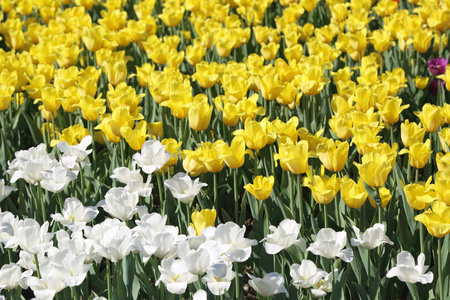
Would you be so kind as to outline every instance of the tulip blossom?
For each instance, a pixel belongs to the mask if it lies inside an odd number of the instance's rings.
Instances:
[[[205,248],[191,249],[187,241],[183,241],[178,245],[177,250],[177,254],[180,259],[185,262],[189,272],[195,275],[200,275],[204,273],[211,263],[211,257],[208,252]]]
[[[320,160],[326,169],[335,172],[341,171],[344,167],[347,161],[349,146],[348,142],[335,141],[331,139],[327,139],[327,140],[317,146],[316,150],[317,156],[318,154]]]
[[[364,183],[361,177],[359,179],[357,183],[351,179],[346,176],[341,179],[340,188],[342,198],[347,206],[354,208],[358,208],[362,207],[368,198],[368,194],[364,187]]]
[[[1,179],[0,182],[0,202],[4,200],[5,198],[9,196],[11,192],[16,191],[17,191],[17,188],[15,188],[5,185],[5,183],[4,179]]]
[[[309,146],[307,140],[302,140],[294,144],[289,138],[280,139],[279,148],[279,153],[275,153],[274,156],[275,166],[277,166],[277,161],[279,161],[280,165],[283,170],[288,171],[294,174],[301,174],[306,172],[310,168],[308,164],[308,158],[311,157],[311,153],[308,150]]]
[[[441,125],[442,118],[441,113],[441,108],[438,106],[429,103],[425,103],[422,108],[422,111],[418,111],[414,112],[415,116],[416,114],[420,120],[426,131],[432,133],[438,131],[438,130]]]
[[[40,183],[41,187],[44,189],[54,193],[58,193],[62,191],[69,183],[77,178],[76,174],[60,164],[56,164],[50,169],[45,170],[40,172],[43,177]]]
[[[125,188],[119,187],[121,188],[111,188],[106,194],[104,200],[99,201],[96,207],[101,207],[112,216],[124,221],[130,220],[134,215],[142,207],[137,207],[138,201],[138,196],[136,193],[132,193],[128,192]]]
[[[236,224],[232,222],[226,222],[228,223],[218,225],[216,229],[214,235],[214,239],[219,243],[231,245],[231,248],[224,255],[231,260],[237,262],[244,262],[250,257],[251,253],[251,247],[257,245],[257,241],[252,239],[248,239],[244,237],[245,231],[245,225],[241,228]]]
[[[328,273],[324,279],[315,284],[313,289],[311,289],[311,293],[314,299],[315,298],[319,298],[323,297],[328,293],[332,292],[333,284],[333,277],[331,272],[329,273]],[[334,269],[334,277],[337,277],[338,273],[338,269]]]
[[[51,214],[51,216],[54,220],[59,222],[70,229],[70,230],[75,231],[84,227],[86,223],[92,221],[96,217],[98,213],[98,209],[95,207],[84,207],[80,200],[76,198],[67,198],[64,203],[64,207],[61,213]]]
[[[87,156],[88,155],[93,151],[91,150],[86,150],[88,146],[92,145],[92,137],[89,135],[84,137],[78,145],[69,145],[67,142],[63,141],[58,141],[57,146],[60,151],[60,152],[64,153],[64,156],[76,156],[76,160],[78,163],[84,161]]]
[[[302,238],[298,239],[301,224],[296,223],[294,220],[286,219],[279,223],[281,224],[277,227],[270,225],[269,228],[273,233],[268,235],[264,238],[265,242],[264,247],[268,254],[275,254],[281,251],[290,247],[290,246],[295,244],[299,246],[303,252],[306,248],[306,241]]]
[[[397,154],[401,155],[407,153],[409,154],[408,159],[409,157],[409,162],[412,167],[417,168],[419,169],[424,167],[427,163],[429,158],[433,151],[431,149],[431,143],[430,139],[427,139],[425,143],[423,143],[417,142],[410,146],[410,149],[403,149]]]
[[[141,149],[141,153],[137,153],[133,155],[133,162],[140,166],[145,173],[150,174],[161,169],[169,160],[173,156],[165,150],[165,146],[160,143],[159,141],[155,140],[149,140],[143,144]]]
[[[293,280],[293,285],[303,288],[309,288],[319,283],[319,281],[326,277],[328,273],[317,267],[312,261],[306,259],[302,260],[301,264],[293,264],[290,269],[290,274]]]
[[[145,182],[139,170],[131,170],[125,167],[120,167],[115,169],[110,177],[116,179],[122,183],[126,184],[125,189],[126,190],[131,193],[136,193],[142,197],[147,197],[151,195],[152,187],[153,189],[153,184],[150,183],[151,178],[150,174]]]
[[[410,283],[418,283],[425,284],[433,282],[433,274],[431,271],[426,273],[428,266],[424,265],[425,261],[425,255],[422,253],[420,253],[417,260],[418,264],[415,264],[415,260],[411,253],[407,251],[403,251],[397,255],[397,265],[389,270],[385,277],[389,277],[387,278],[397,277],[400,281]]]
[[[26,283],[26,278],[32,275],[33,270],[28,270],[22,273],[20,267],[14,263],[5,264],[1,267],[0,272],[0,291],[4,289],[7,290],[11,290],[15,288],[19,285],[25,289],[27,288]]]
[[[342,249],[345,247],[347,239],[347,235],[345,231],[336,232],[330,228],[323,228],[318,232],[316,237],[316,241],[309,246],[306,250],[311,252],[316,255],[319,255],[326,258],[332,258],[337,257],[341,258],[344,262],[349,262],[353,260],[353,250],[350,248]]]
[[[27,150],[22,150],[15,153],[15,158],[12,162],[8,162],[8,170],[5,172],[12,176],[10,182],[15,182],[20,178],[24,179],[27,183],[37,185],[44,177],[42,171],[51,169],[53,167],[58,164],[58,162],[51,153],[50,155],[46,152],[46,148],[45,144],[41,144],[36,147],[32,147]]]
[[[184,261],[171,258],[162,260],[161,264],[162,265],[158,266],[161,275],[154,285],[158,286],[160,282],[164,283],[168,291],[173,294],[182,294],[186,289],[188,284],[194,282],[199,278],[195,275],[190,273]]]
[[[214,227],[214,225],[216,217],[216,211],[215,209],[209,210],[211,209],[204,209],[199,212],[199,211],[192,212],[191,219],[193,223],[191,223],[189,228],[193,228],[194,232],[197,236],[201,235],[204,229],[208,227]]]
[[[383,243],[387,243],[393,246],[393,242],[385,234],[385,228],[384,224],[376,223],[373,227],[369,228],[361,235],[359,228],[354,226],[352,227],[355,233],[356,237],[351,239],[351,246],[361,246],[364,248],[371,250],[377,247]]]
[[[207,184],[199,181],[199,178],[192,180],[190,176],[184,173],[180,172],[171,178],[164,181],[164,185],[169,189],[174,197],[183,203],[188,204],[192,202],[197,194],[199,193],[201,188],[207,186]]]
[[[276,294],[285,293],[288,298],[289,296],[288,292],[284,286],[285,281],[282,275],[275,272],[267,273],[263,278],[257,278],[248,273],[250,279],[248,283],[258,294],[264,297],[270,297]]]
[[[439,75],[444,74],[446,70],[446,66],[448,65],[448,60],[445,58],[441,58],[436,58],[430,59],[427,63],[430,73],[435,76]]]
[[[420,181],[412,184],[409,184],[404,186],[402,185],[408,205],[412,208],[418,210],[422,210],[428,207],[433,201],[437,199],[436,192],[433,185],[431,183],[432,177],[431,175],[425,183]]]
[[[232,270],[232,263],[228,262],[219,261],[208,268],[206,272],[206,276],[202,277],[202,282],[206,284],[211,293],[217,296],[223,295],[230,288],[231,282],[234,278],[235,274]]]
[[[303,185],[307,187],[312,191],[315,201],[321,204],[328,204],[333,201],[334,198],[340,188],[340,178],[336,177],[336,174],[334,174],[330,177],[327,175],[314,175],[312,185],[310,182],[310,178],[306,177],[305,176]]]
[[[259,200],[263,200],[267,199],[270,195],[271,194],[274,182],[274,176],[272,175],[268,177],[265,177],[260,175],[260,176],[255,177],[254,182],[253,184],[246,184],[244,187],[248,192],[252,194],[255,198]]]
[[[444,237],[450,233],[450,207],[441,201],[435,201],[431,204],[431,208],[419,215],[415,216],[415,220],[420,222],[424,224],[430,234],[438,238]]]
[[[35,254],[48,251],[52,247],[53,243],[51,240],[54,234],[52,233],[48,233],[48,229],[49,223],[46,221],[41,227],[38,222],[33,219],[18,220],[14,227],[14,235],[6,242],[5,248],[13,248],[17,246],[21,246],[21,249],[31,254]]]

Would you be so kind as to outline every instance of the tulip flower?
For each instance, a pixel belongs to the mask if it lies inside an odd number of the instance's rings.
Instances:
[[[404,186],[402,185],[405,195],[407,201],[410,207],[417,210],[422,210],[428,207],[433,201],[437,199],[436,192],[432,184],[431,185],[432,176],[430,176],[426,182],[418,182]]]
[[[62,213],[51,214],[52,219],[59,222],[70,229],[71,231],[75,231],[84,227],[86,223],[90,222],[96,217],[98,213],[98,209],[95,207],[84,207],[80,200],[73,198],[67,198],[64,203]]]
[[[195,275],[190,273],[184,261],[178,259],[170,258],[162,260],[161,264],[158,268],[161,274],[161,275],[154,285],[158,286],[160,282],[164,283],[168,291],[173,294],[182,294],[186,289],[188,284],[196,281],[198,277]]]
[[[326,169],[335,172],[341,171],[344,167],[346,163],[348,155],[349,147],[348,142],[344,142],[336,141],[329,139],[318,145],[316,149],[316,153],[319,157],[320,160]]]
[[[417,168],[419,169],[424,167],[427,163],[430,156],[432,152],[431,147],[430,148],[431,142],[429,138],[425,143],[422,143],[418,142],[411,145],[409,150],[407,149],[403,149],[397,154],[401,155],[407,153],[409,154],[409,162],[412,167]]]
[[[436,195],[438,200],[443,202],[447,205],[450,205],[450,173],[448,172],[442,172],[440,171],[436,173],[435,178],[435,183],[434,188],[436,192]]]
[[[385,228],[384,224],[377,223],[372,227],[368,228],[364,233],[360,234],[360,230],[356,226],[352,226],[356,236],[356,239],[354,238],[351,239],[351,246],[361,246],[366,249],[370,250],[377,247],[383,243],[387,243],[393,246],[393,242],[385,234]]]
[[[332,258],[337,257],[341,258],[344,262],[349,262],[353,260],[353,252],[351,248],[342,249],[345,247],[347,240],[347,235],[345,231],[337,232],[330,228],[323,228],[317,233],[315,242],[309,245],[309,247],[305,250],[311,252],[316,255],[319,255],[326,258]]]
[[[361,164],[355,163],[354,161],[354,165],[358,168],[360,176],[362,177],[365,183],[372,187],[379,187],[383,185],[387,179],[388,174],[390,173],[392,169],[391,160],[388,161],[384,160],[382,156],[375,152],[370,152],[372,153],[367,154],[367,160]]]
[[[190,128],[191,128],[197,131],[202,131],[207,129],[210,123],[213,107],[206,102],[197,102],[193,104],[193,105],[189,110],[188,116],[189,124]]]
[[[171,191],[173,196],[183,203],[187,204],[191,203],[199,192],[202,187],[207,186],[207,184],[200,182],[198,178],[193,181],[190,176],[184,173],[180,172],[171,178],[164,181],[164,185]]]
[[[418,259],[418,263],[416,266],[414,258],[408,251],[403,251],[397,255],[397,265],[389,270],[386,276],[388,278],[397,277],[400,281],[410,283],[416,283],[427,284],[433,282],[433,275],[432,271],[425,273],[429,266],[424,265],[425,261],[425,255],[422,253],[419,254]]]
[[[17,188],[15,188],[5,185],[5,183],[4,179],[1,179],[0,182],[0,202],[4,200],[5,198],[9,196],[11,192],[16,191],[17,191]]]
[[[362,207],[368,198],[368,194],[364,186],[364,182],[360,176],[359,181],[356,183],[351,179],[346,176],[341,179],[340,188],[341,194],[344,201],[346,205],[352,208],[358,208]]]
[[[289,297],[288,292],[284,286],[284,279],[282,275],[275,272],[267,273],[263,278],[257,278],[250,274],[248,274],[250,279],[248,283],[258,294],[264,297],[270,297],[276,294],[285,293]]]
[[[206,275],[202,278],[202,282],[206,284],[211,293],[217,296],[223,295],[230,288],[231,282],[235,277],[235,272],[232,271],[232,264],[228,262],[220,261],[207,268]]]
[[[417,124],[418,123],[411,122],[410,124],[409,120],[405,120],[405,122],[401,124],[401,138],[403,145],[407,148],[411,147],[415,142],[422,142],[425,134],[425,130],[422,126]]]
[[[288,171],[294,174],[300,174],[304,173],[309,170],[308,159],[312,154],[308,151],[309,147],[308,142],[304,140],[299,141],[298,143],[294,144],[287,138],[283,139],[280,139],[279,149],[279,153],[274,154],[275,166],[277,165],[278,160],[283,170]]]
[[[245,189],[250,193],[257,199],[259,200],[263,200],[267,199],[270,195],[271,194],[274,182],[274,176],[265,177],[261,175],[255,177],[253,184],[250,183],[245,185],[244,188]]]
[[[54,234],[55,233],[48,233],[48,229],[49,223],[46,221],[41,227],[38,222],[33,219],[18,220],[14,225],[14,235],[6,242],[5,248],[13,248],[17,246],[21,246],[21,249],[31,254],[44,253],[48,251],[52,247],[53,243],[52,239]]]
[[[33,271],[32,270],[28,270],[22,273],[20,267],[14,263],[5,264],[1,267],[0,272],[0,290],[11,290],[15,288],[20,285],[23,289],[27,289],[26,281],[28,277],[32,275]]]
[[[448,60],[445,58],[432,58],[434,59],[430,59],[427,63],[430,73],[435,76],[439,75],[444,74],[446,70],[446,66],[448,65]]]
[[[384,208],[385,208],[391,199],[392,197],[390,190],[383,186],[382,186],[378,188],[378,192],[380,197],[381,203],[381,207]],[[374,199],[373,200],[369,194],[369,201],[372,207],[377,208],[378,206],[378,205]]]
[[[231,246],[224,254],[229,260],[236,262],[243,262],[247,260],[250,256],[252,252],[251,247],[256,245],[259,243],[253,239],[249,239],[244,237],[245,231],[245,224],[241,228],[236,224],[232,222],[222,223],[223,224],[218,225],[214,233],[214,238],[217,242]]]
[[[290,270],[290,274],[293,280],[293,285],[306,289],[312,287],[320,282],[324,278],[328,275],[328,273],[319,268],[317,268],[315,264],[311,261],[307,259],[303,259],[300,265],[295,263],[291,266]]]
[[[203,230],[209,226],[214,227],[214,225],[216,217],[216,211],[215,209],[209,210],[211,209],[204,209],[199,212],[199,211],[192,212],[191,219],[193,223],[190,224],[194,229],[197,236],[201,235]]]
[[[335,174],[330,177],[327,175],[313,175],[313,183],[310,182],[310,178],[306,177],[305,176],[303,185],[307,187],[312,191],[315,201],[321,204],[328,204],[333,201],[334,198],[340,188],[340,178],[337,178]]]
[[[419,117],[419,118],[424,127],[426,131],[432,133],[437,131],[441,125],[441,120],[442,122],[441,111],[440,113],[441,108],[435,105],[428,103],[424,103],[426,104],[422,107],[422,111],[413,112]]]
[[[425,212],[419,215],[415,216],[415,220],[420,222],[424,224],[430,234],[438,238],[441,238],[445,236],[450,233],[450,207],[445,204],[444,202],[440,201],[435,201],[431,204],[431,208]]]
[[[98,202],[97,207],[101,207],[112,216],[121,220],[126,221],[132,219],[134,215],[138,210],[137,204],[139,200],[137,193],[132,193],[128,192],[125,188],[120,187],[118,188],[112,188],[105,194],[105,199]]]
[[[137,153],[133,155],[133,162],[140,166],[145,173],[150,174],[160,169],[168,162],[172,155],[165,150],[165,146],[160,142],[156,140],[149,140],[143,144],[141,149],[141,153]]]
[[[229,168],[234,169],[241,168],[245,161],[245,154],[249,154],[253,159],[253,152],[245,147],[245,142],[243,136],[235,136],[232,141],[230,146],[224,142],[222,150],[220,149],[221,154],[218,156],[222,157],[225,163]]]
[[[285,219],[281,221],[278,227],[273,226],[269,226],[269,228],[273,233],[266,236],[263,240],[265,241],[264,246],[265,249],[268,254],[274,254],[278,253],[284,249],[286,249],[295,244],[299,246],[303,252],[306,248],[306,241],[302,238],[298,239],[300,229],[300,225],[293,220]]]

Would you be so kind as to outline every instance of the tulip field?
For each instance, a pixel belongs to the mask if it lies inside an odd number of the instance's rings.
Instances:
[[[209,299],[450,299],[450,0],[14,0],[0,0],[0,299],[70,300]]]

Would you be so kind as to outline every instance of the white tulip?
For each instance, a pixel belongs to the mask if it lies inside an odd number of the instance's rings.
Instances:
[[[64,203],[64,207],[61,214],[59,213],[55,214],[51,214],[52,219],[59,222],[71,230],[76,231],[81,229],[89,222],[96,218],[99,210],[95,207],[84,207],[80,200],[76,198],[72,197],[73,198],[67,198]]]
[[[0,212],[0,241],[4,244],[6,244],[9,239],[13,236],[14,236],[14,228],[19,219],[10,212],[6,211],[7,212]]]
[[[71,171],[70,171],[60,164],[56,164],[50,169],[45,170],[40,172],[43,177],[40,183],[41,187],[44,189],[54,193],[58,193],[62,191],[69,183],[78,177]]]
[[[403,251],[397,255],[397,265],[389,270],[385,277],[389,278],[396,277],[401,281],[409,283],[418,283],[425,284],[433,282],[433,274],[431,271],[426,273],[428,266],[424,265],[425,261],[425,255],[422,253],[419,254],[417,261],[417,265],[415,264],[415,260],[411,253],[407,251]]]
[[[207,270],[206,276],[202,277],[202,282],[207,284],[207,286],[211,293],[217,296],[223,295],[230,288],[231,282],[234,278],[235,274],[232,270],[232,264],[229,262],[220,261],[210,266]]]
[[[22,150],[15,153],[15,158],[12,162],[8,162],[9,169],[5,172],[12,176],[10,182],[15,182],[20,178],[24,179],[27,183],[35,185],[43,179],[42,171],[48,170],[58,164],[58,162],[53,155],[46,152],[46,144],[41,144],[36,147],[32,147],[27,150]]]
[[[377,247],[383,243],[387,243],[391,245],[395,244],[385,235],[385,228],[384,224],[376,223],[373,227],[369,228],[361,235],[358,227],[352,226],[356,236],[356,239],[352,238],[351,241],[351,246],[360,246],[360,245],[364,248],[369,249],[373,249]]]
[[[353,252],[351,248],[342,249],[345,247],[347,240],[347,236],[345,231],[337,232],[330,228],[323,228],[318,232],[316,237],[316,241],[309,246],[306,250],[311,252],[316,255],[319,255],[323,257],[329,258],[340,257],[344,262],[349,262],[353,260]]]
[[[164,184],[172,193],[173,197],[177,199],[183,203],[187,204],[191,203],[199,192],[201,188],[207,186],[207,184],[200,182],[198,178],[193,181],[190,176],[184,173],[178,173],[170,179],[165,180]]]
[[[149,140],[143,143],[141,150],[141,153],[135,153],[133,156],[133,162],[140,166],[145,173],[150,174],[161,169],[170,159],[173,155],[165,150],[165,146],[161,144],[158,140]]]
[[[91,264],[85,264],[85,254],[81,253],[80,254],[76,254],[67,249],[61,250],[54,248],[49,252],[48,256],[51,262],[53,268],[56,272],[61,280],[68,286],[77,286],[81,284],[84,280],[88,271],[89,271]]]
[[[257,278],[249,274],[250,279],[248,283],[258,294],[264,297],[270,297],[276,294],[285,293],[289,297],[288,292],[284,286],[284,279],[282,275],[275,272],[267,273],[263,278]]]
[[[293,220],[289,219],[285,219],[276,227],[271,225],[269,228],[273,233],[268,235],[262,240],[265,240],[264,248],[268,254],[274,254],[278,253],[284,249],[286,249],[295,244],[299,246],[302,251],[305,251],[306,247],[306,241],[302,238],[298,239],[298,237],[301,225]]]
[[[0,291],[3,289],[7,290],[11,290],[15,288],[19,285],[23,288],[27,288],[26,283],[26,278],[32,275],[33,271],[32,270],[28,270],[22,273],[19,265],[13,263],[9,263],[11,264],[6,264],[1,267],[0,272]]]
[[[167,259],[163,259],[160,266],[158,266],[159,270],[161,274],[160,278],[156,281],[155,285],[159,285],[160,281],[164,283],[168,291],[173,294],[180,294],[184,293],[187,287],[187,284],[194,282],[199,278],[195,275],[190,273],[184,261],[180,260],[176,260],[172,258]]]
[[[59,141],[57,144],[58,149],[65,154],[62,156],[72,156],[76,157],[76,162],[79,163],[85,160],[85,158],[93,151],[91,150],[86,150],[88,146],[92,145],[92,138],[89,134],[88,136],[86,136],[81,140],[79,144],[75,145],[69,145],[67,142],[63,141]]]
[[[315,284],[313,289],[310,290],[313,297],[314,298],[320,298],[326,296],[326,294],[332,292],[333,282],[333,277],[331,272],[329,273],[328,273],[324,279]],[[334,270],[336,278],[338,275],[338,269]]]
[[[206,291],[205,291],[201,289],[199,290],[198,290],[193,294],[193,298],[191,299],[196,300],[207,300],[207,295]]]
[[[150,196],[153,186],[154,185],[150,183],[151,177],[149,174],[145,183],[139,170],[131,170],[125,167],[120,167],[115,169],[110,177],[118,180],[122,183],[126,184],[125,189],[131,193],[136,192],[139,196],[144,197]]]
[[[26,251],[32,254],[49,251],[48,250],[52,247],[53,243],[51,240],[54,234],[52,233],[48,233],[48,229],[49,223],[46,221],[41,227],[38,222],[33,219],[18,220],[14,228],[14,235],[6,242],[5,248],[13,248],[17,246],[20,246],[22,250]]]
[[[137,205],[139,200],[137,194],[128,192],[125,188],[120,187],[118,188],[111,188],[106,194],[104,200],[100,201],[96,206],[101,207],[112,216],[121,220],[126,221],[131,219],[137,211]]]
[[[9,196],[12,191],[17,191],[17,188],[12,187],[5,185],[5,183],[4,179],[1,179],[0,182],[0,202],[4,200],[5,198]]]
[[[245,230],[245,225],[241,228],[236,224],[232,222],[226,222],[228,223],[218,225],[214,233],[214,239],[220,243],[225,244],[231,245],[230,249],[224,254],[230,259],[235,262],[244,262],[250,257],[251,253],[251,247],[257,245],[257,240],[244,238]]]
[[[326,277],[328,273],[317,267],[312,261],[306,259],[302,260],[301,264],[293,264],[290,270],[290,274],[293,280],[293,285],[303,288],[309,288],[317,284],[321,280]]]

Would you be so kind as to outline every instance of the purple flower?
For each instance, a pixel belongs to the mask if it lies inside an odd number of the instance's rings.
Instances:
[[[436,96],[438,92],[439,84],[440,82],[444,87],[446,82],[440,79],[434,79],[431,83],[429,87],[429,91],[431,95]]]
[[[445,58],[436,58],[432,59],[427,62],[429,69],[430,72],[435,76],[440,75],[445,73],[447,64],[448,64],[448,60]]]

